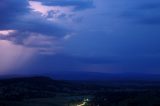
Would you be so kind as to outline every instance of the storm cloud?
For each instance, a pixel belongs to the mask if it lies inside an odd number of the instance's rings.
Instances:
[[[41,2],[43,1],[37,0],[36,2],[32,2],[28,0],[2,0],[0,4],[0,37],[0,51],[1,51],[0,55],[1,61],[0,71],[13,70],[21,64],[15,65],[15,61],[16,61],[21,58],[21,60],[25,62],[20,62],[16,63],[16,64],[21,63],[25,63],[29,60],[30,57],[34,57],[36,55],[53,55],[61,51],[62,48],[64,43],[69,37],[73,33],[71,28],[68,27],[61,22],[60,16],[62,16],[62,14],[66,15],[74,15],[73,11],[75,10],[73,9],[66,9],[69,8],[64,6],[66,5],[61,5],[63,1],[59,5],[58,1],[48,5],[49,2],[45,0],[42,5]],[[79,9],[86,4],[85,8],[89,8],[88,3],[89,2],[74,2],[65,6],[71,5],[75,5],[78,10],[79,7]],[[42,11],[46,9],[45,13],[48,15],[44,15]],[[53,6],[57,6],[58,5],[60,6],[58,8]],[[64,14],[63,10],[66,10]],[[69,2],[64,3],[65,4]]]
[[[107,72],[113,73],[120,72],[145,72],[158,73],[159,68],[160,45],[159,41],[160,37],[159,24],[160,26],[160,2],[157,0],[141,0],[143,1],[136,0],[132,1],[128,0],[116,0],[114,1],[108,0],[40,0],[2,0],[0,4],[0,51],[1,51],[0,55],[1,61],[0,71],[4,72],[8,72],[8,70],[27,65],[27,68],[23,67],[21,73],[25,73],[28,72],[29,74],[38,73],[52,73],[52,71],[59,71],[61,72],[70,71]],[[23,62],[23,65],[14,62],[22,58]]]

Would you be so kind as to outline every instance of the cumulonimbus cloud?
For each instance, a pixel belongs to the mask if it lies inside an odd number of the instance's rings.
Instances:
[[[35,1],[31,0],[1,0],[0,5],[0,12],[4,14],[0,14],[0,69],[0,74],[5,74],[9,70],[14,70],[22,66],[32,58],[35,54],[48,55],[53,55],[59,52],[62,47],[63,41],[64,41],[69,38],[72,33],[73,33],[71,27],[68,27],[62,24],[66,19],[67,18],[68,19],[73,15],[73,11],[75,11],[75,9],[82,9],[85,3],[87,3],[85,6],[89,8],[88,2],[76,2],[64,3],[68,5],[65,5],[59,4],[57,0],[57,2],[53,2],[50,4],[48,4],[48,0],[43,1],[39,0]],[[59,21],[64,21],[62,22],[57,22]],[[62,17],[66,17],[66,18],[62,18]]]

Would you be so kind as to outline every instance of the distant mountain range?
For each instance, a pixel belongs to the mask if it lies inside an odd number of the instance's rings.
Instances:
[[[17,78],[29,77],[40,76],[44,76],[59,80],[88,80],[90,81],[95,80],[93,81],[98,80],[103,81],[108,80],[115,81],[124,80],[128,81],[126,80],[131,80],[136,81],[136,80],[153,81],[160,81],[160,74],[146,73],[133,73],[135,72],[128,73],[130,72],[124,73],[108,73],[96,72],[92,72],[76,71],[62,71],[64,72],[58,71],[54,71],[51,73],[42,73],[38,74],[24,75],[12,75],[0,76],[0,79],[4,79]]]
[[[55,72],[51,75],[58,79],[74,80],[139,80],[154,81],[160,81],[160,74],[143,73],[108,73],[92,72],[79,72],[75,71],[69,72],[65,71],[67,72]]]

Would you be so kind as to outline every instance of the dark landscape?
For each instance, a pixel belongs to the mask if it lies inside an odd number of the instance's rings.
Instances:
[[[55,80],[52,78],[39,76],[37,77],[25,77],[17,78],[1,79],[0,82],[0,106],[160,106],[160,81],[130,81],[123,80],[119,81],[110,81],[112,80],[105,81],[98,83],[100,81],[74,81],[68,80],[64,81],[60,80]]]

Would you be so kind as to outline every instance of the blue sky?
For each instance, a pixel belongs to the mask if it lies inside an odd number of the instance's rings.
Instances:
[[[0,75],[15,74],[41,74],[59,72],[59,73],[72,72],[88,72],[111,73],[129,73],[127,72],[136,73],[159,73],[160,67],[160,38],[159,33],[160,35],[160,0],[133,0],[135,1],[127,0],[76,0],[2,0],[0,3],[0,58]]]

